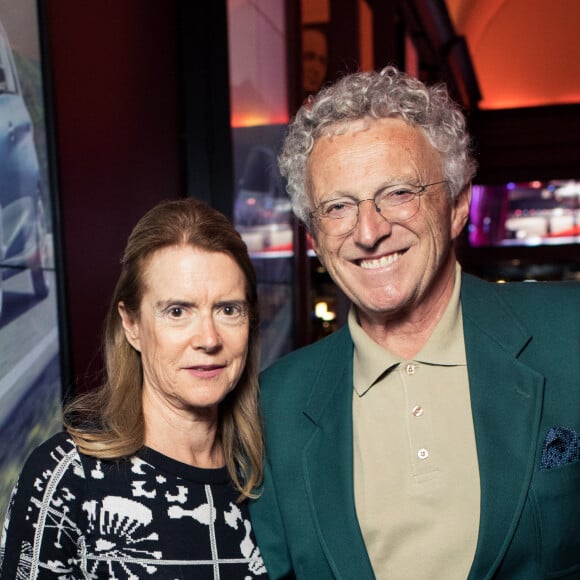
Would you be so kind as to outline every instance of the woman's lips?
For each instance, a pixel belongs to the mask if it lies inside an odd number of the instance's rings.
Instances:
[[[225,366],[219,365],[194,365],[196,366],[187,367],[186,371],[187,370],[190,374],[199,378],[213,378],[217,376],[221,373]]]

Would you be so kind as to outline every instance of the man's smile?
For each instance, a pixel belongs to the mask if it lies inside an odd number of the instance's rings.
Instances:
[[[361,268],[366,269],[373,269],[382,268],[390,265],[397,261],[403,254],[403,252],[396,252],[379,258],[367,259],[360,260],[358,263]]]

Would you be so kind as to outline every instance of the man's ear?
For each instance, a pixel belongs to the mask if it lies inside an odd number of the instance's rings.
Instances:
[[[313,233],[312,231],[308,231],[307,238],[310,240],[313,251],[318,255],[318,242],[316,237]]]
[[[140,337],[138,321],[131,316],[126,309],[122,300],[118,304],[118,312],[121,318],[126,339],[136,350],[140,352]]]
[[[469,219],[470,205],[471,204],[472,188],[471,183],[468,183],[461,191],[457,197],[453,202],[452,212],[451,231],[452,239],[456,239],[461,233]]]
[[[308,238],[312,247],[312,249],[316,255],[319,261],[323,266],[324,264],[319,249],[319,244],[316,236],[312,231],[308,231]]]

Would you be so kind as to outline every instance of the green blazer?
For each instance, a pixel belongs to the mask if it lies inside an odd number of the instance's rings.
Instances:
[[[575,283],[537,283],[491,284],[463,274],[461,296],[468,369],[481,483],[481,512],[478,542],[469,579],[500,578],[532,580],[542,578],[580,578],[580,455],[578,437],[580,430],[580,285]],[[267,452],[265,479],[261,497],[250,505],[252,520],[263,557],[272,578],[332,579],[362,580],[375,578],[357,519],[353,491],[352,378],[353,345],[347,326],[327,338],[284,357],[263,373],[260,383]]]

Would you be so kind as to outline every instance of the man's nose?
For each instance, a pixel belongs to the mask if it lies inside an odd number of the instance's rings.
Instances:
[[[354,238],[357,243],[366,247],[374,247],[379,239],[391,233],[392,227],[389,221],[383,217],[379,209],[376,205],[374,199],[371,198],[360,201],[358,205],[358,221],[353,233]]]

